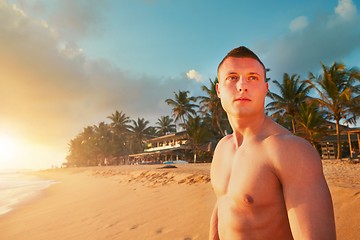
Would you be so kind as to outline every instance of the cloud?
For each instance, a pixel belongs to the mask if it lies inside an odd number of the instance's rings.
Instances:
[[[48,24],[57,29],[58,34],[64,38],[73,40],[90,35],[99,34],[103,31],[102,21],[103,17],[107,10],[108,4],[108,0],[99,1],[95,0],[80,0],[74,1],[70,0],[52,1],[51,4],[46,0],[27,1],[23,0],[15,0],[15,1],[19,7],[17,8],[23,10],[27,13],[32,14],[35,19],[39,14],[48,16]]]
[[[196,71],[197,70],[191,69],[193,70],[189,70],[186,74],[186,76],[189,78],[187,79],[194,80],[197,82],[202,82],[203,80],[203,78],[201,74]]]
[[[338,3],[337,7],[335,8],[335,12],[344,19],[349,20],[353,18],[357,13],[357,9],[355,5],[353,4],[352,0],[339,0]]]
[[[22,139],[35,146],[50,155],[60,151],[65,155],[67,151],[67,143],[86,126],[97,124],[102,121],[108,121],[107,117],[117,110],[122,111],[132,118],[142,117],[153,122],[162,115],[171,115],[170,107],[163,104],[166,98],[173,98],[175,91],[195,88],[196,82],[186,80],[186,77],[181,75],[170,78],[165,77],[161,78],[144,75],[134,75],[124,72],[105,60],[88,58],[75,41],[64,42],[61,37],[54,33],[54,29],[42,21],[30,17],[13,7],[0,0],[0,94],[1,98],[0,105],[1,114],[0,128],[13,129],[20,133]],[[41,155],[41,153],[36,154],[29,150],[28,156]]]
[[[262,53],[264,62],[271,70],[268,75],[273,79],[282,80],[283,73],[296,74],[300,74],[302,78],[306,78],[309,72],[317,73],[321,67],[321,61],[326,65],[331,65],[334,61],[342,62],[352,53],[360,49],[360,30],[358,26],[360,25],[360,20],[358,15],[354,15],[351,19],[345,21],[336,14],[316,16],[313,20],[308,22],[307,26],[300,31],[290,31],[277,39],[270,41],[265,41],[258,47]],[[339,5],[344,4],[340,0]]]
[[[308,25],[308,20],[306,16],[300,16],[291,21],[289,27],[292,32],[300,31],[301,30],[307,27]]]
[[[67,42],[60,46],[59,47],[59,51],[65,56],[70,59],[72,59],[80,57],[82,58],[83,56],[83,49],[79,48],[75,42],[71,41],[72,42]]]

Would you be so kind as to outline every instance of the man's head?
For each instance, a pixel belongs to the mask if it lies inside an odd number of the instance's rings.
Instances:
[[[240,47],[232,49],[222,60],[219,64],[217,70],[217,75],[219,72],[219,70],[225,60],[230,57],[241,58],[251,58],[256,60],[263,66],[265,79],[264,80],[266,79],[266,70],[265,66],[258,56],[252,51],[246,47],[244,46],[240,46]]]
[[[241,117],[245,117],[256,114],[260,114],[263,115],[265,98],[268,90],[268,85],[265,74],[266,72],[264,65],[256,55],[252,51],[245,47],[239,47],[229,52],[220,63],[218,69],[218,82],[216,85],[217,96],[221,99],[221,103],[228,116]]]

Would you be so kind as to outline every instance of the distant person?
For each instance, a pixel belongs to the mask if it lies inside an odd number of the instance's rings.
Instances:
[[[357,148],[353,148],[351,152],[351,159],[357,159],[358,155],[358,153],[356,149]]]
[[[233,133],[222,138],[216,147],[211,167],[211,181],[217,200],[210,222],[210,239],[256,239],[263,240],[308,239],[331,240],[336,238],[332,199],[323,174],[321,160],[317,152],[307,141],[292,134],[287,130],[267,117],[264,112],[264,103],[268,88],[265,66],[257,56],[247,48],[242,46],[229,52],[220,63],[218,67],[218,82],[216,86],[217,94],[228,117]]]

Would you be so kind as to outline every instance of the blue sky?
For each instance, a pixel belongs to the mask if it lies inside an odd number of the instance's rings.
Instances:
[[[15,155],[13,159],[32,157],[17,164],[50,166],[49,162],[62,162],[67,152],[67,143],[86,126],[108,121],[106,117],[118,110],[123,111],[133,119],[143,117],[153,124],[162,115],[171,115],[171,110],[165,103],[165,99],[173,97],[178,90],[188,90],[194,95],[201,95],[201,85],[208,85],[208,78],[215,79],[217,64],[228,51],[243,44],[255,51],[271,71],[268,76],[281,81],[283,73],[300,74],[304,80],[309,72],[320,73],[320,62],[330,65],[335,61],[343,62],[349,67],[360,67],[360,30],[359,1],[341,0],[269,1],[252,0],[236,1],[194,0],[37,0],[0,0],[0,95],[3,99],[0,103],[1,114],[0,131],[16,140],[22,148],[23,155]],[[34,164],[34,157],[39,160]]]

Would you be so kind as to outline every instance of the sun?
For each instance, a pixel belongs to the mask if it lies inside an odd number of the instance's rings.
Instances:
[[[0,161],[7,161],[11,159],[16,153],[17,149],[17,145],[15,139],[9,136],[4,135],[0,135]]]

